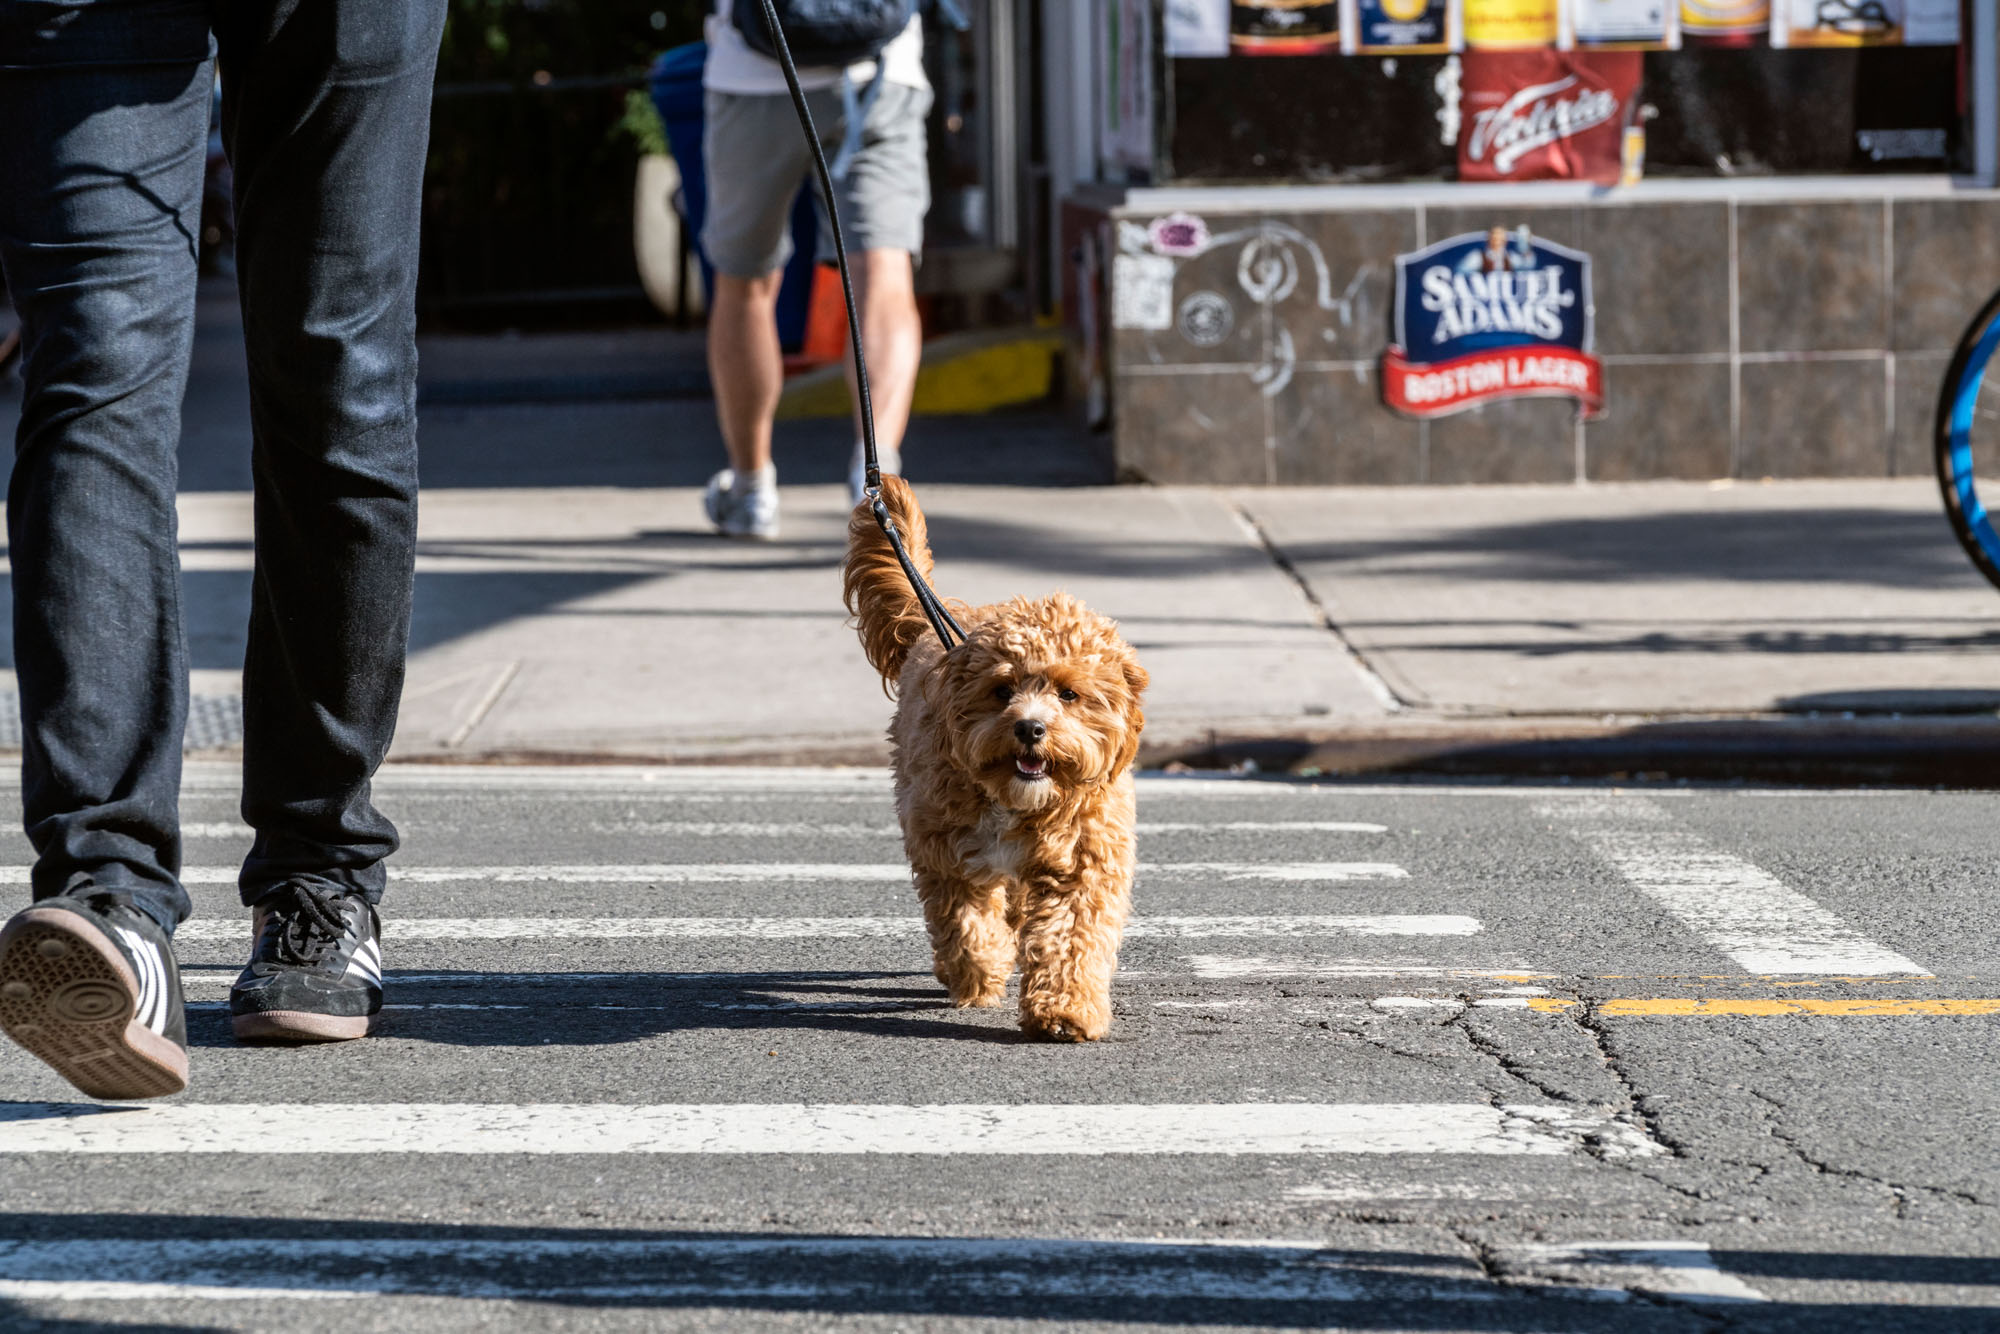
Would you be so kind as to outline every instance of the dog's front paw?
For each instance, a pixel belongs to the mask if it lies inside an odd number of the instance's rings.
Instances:
[[[1050,1001],[1023,1005],[1019,1021],[1023,1031],[1042,1040],[1066,1042],[1095,1041],[1101,1039],[1110,1028],[1111,1016],[1108,1002],[1089,1001],[1078,998],[1064,1002]]]
[[[934,969],[934,974],[947,989],[955,1008],[992,1008],[1003,1004],[1007,979],[1005,974],[996,976],[967,967],[953,969],[940,965]]]

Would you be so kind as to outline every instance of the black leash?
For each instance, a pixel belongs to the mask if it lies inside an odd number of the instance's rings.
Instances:
[[[919,604],[947,651],[966,640],[965,634],[912,562],[883,500],[873,412],[859,320],[830,171],[772,0],[760,0],[765,24],[792,97],[811,154],[831,231],[849,326],[863,436],[865,467],[864,490],[877,523],[890,543]]]

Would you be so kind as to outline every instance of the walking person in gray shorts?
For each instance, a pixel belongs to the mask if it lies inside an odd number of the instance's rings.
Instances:
[[[778,506],[771,430],[784,378],[774,310],[784,268],[793,251],[788,222],[795,195],[810,170],[810,157],[779,65],[749,47],[730,19],[731,0],[717,0],[717,13],[708,20],[703,153],[709,208],[700,240],[715,273],[708,327],[708,361],[729,465],[710,480],[704,503],[709,518],[724,535],[768,540],[778,534]],[[798,70],[824,150],[837,169],[836,200],[850,255],[869,371],[882,470],[897,474],[921,353],[921,328],[914,293],[915,256],[921,251],[929,193],[925,122],[933,96],[923,68],[921,18],[915,18],[883,51],[878,61]],[[859,499],[862,470],[858,409],[849,490]],[[818,257],[832,259],[830,234],[822,217]],[[850,133],[850,114],[862,119],[858,134]]]

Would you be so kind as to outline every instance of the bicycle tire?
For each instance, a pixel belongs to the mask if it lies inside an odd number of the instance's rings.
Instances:
[[[1948,520],[1963,549],[1987,579],[2000,588],[2000,532],[1995,529],[1993,516],[1978,494],[1973,446],[1976,409],[1987,371],[2000,344],[2000,291],[1996,291],[1967,327],[1958,344],[1941,385],[1934,430],[1935,466]],[[1990,457],[2000,458],[2000,419],[1991,428]]]

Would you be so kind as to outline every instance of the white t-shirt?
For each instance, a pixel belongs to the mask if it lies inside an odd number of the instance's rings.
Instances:
[[[717,12],[707,18],[705,35],[709,46],[703,81],[705,89],[736,94],[782,94],[788,91],[779,63],[751,48],[731,20],[731,0],[717,0]],[[913,15],[908,25],[881,53],[885,81],[926,90],[930,88],[923,64],[923,36],[920,16]],[[833,67],[802,67],[798,70],[801,86],[809,90],[837,85],[843,72]],[[854,63],[845,72],[857,85],[865,85],[876,77],[876,61]]]

